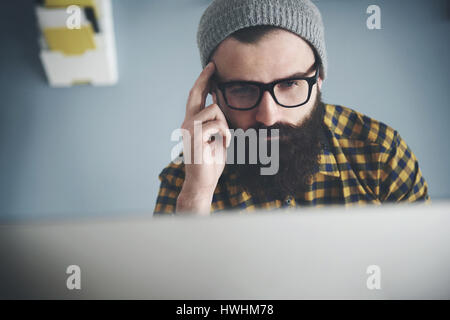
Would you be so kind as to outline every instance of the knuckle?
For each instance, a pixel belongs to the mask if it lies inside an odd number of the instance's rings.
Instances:
[[[214,104],[214,108],[216,111],[218,115],[219,118],[220,116],[220,119],[225,119],[225,117],[222,110],[219,106],[218,104]]]

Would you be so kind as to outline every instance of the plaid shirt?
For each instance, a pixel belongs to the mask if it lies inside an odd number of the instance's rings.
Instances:
[[[259,209],[285,208],[310,205],[344,204],[342,205],[405,201],[410,202],[421,200],[429,201],[427,184],[423,177],[416,158],[398,132],[384,124],[346,107],[326,104],[324,115],[324,130],[318,171],[313,175],[307,191],[276,200],[257,199],[249,194],[238,184],[235,173],[230,173],[226,166],[219,180],[215,190],[211,206],[211,213],[233,209],[245,211],[252,211]],[[184,181],[184,164],[171,163],[158,175],[161,182],[154,213],[175,213],[176,201]]]

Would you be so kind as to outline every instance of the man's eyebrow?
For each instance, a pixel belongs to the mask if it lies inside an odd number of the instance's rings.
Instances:
[[[316,63],[314,63],[308,70],[300,72],[297,72],[289,76],[283,78],[275,79],[273,82],[285,79],[298,78],[303,78],[307,77],[307,75],[316,70]],[[311,78],[314,74],[310,76]]]
[[[309,68],[311,69],[304,72],[297,72],[286,77],[276,79],[271,82],[273,82],[285,79],[298,78],[302,78],[307,77],[307,75],[313,71],[315,70],[313,68]],[[228,80],[223,79],[223,78],[216,74],[214,75],[216,80],[217,79],[220,82],[257,82],[259,81],[248,80],[236,78],[232,78]]]
[[[298,72],[286,77],[281,78],[273,80],[276,81],[284,79],[297,78],[302,78],[307,76],[311,71],[308,71],[304,72]]]

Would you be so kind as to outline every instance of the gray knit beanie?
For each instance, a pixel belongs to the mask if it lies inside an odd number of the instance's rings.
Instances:
[[[234,32],[247,27],[263,25],[269,25],[282,28],[290,31],[298,35],[311,44],[315,49],[321,60],[323,71],[323,77],[325,77],[327,66],[327,61],[324,34],[324,27],[320,12],[314,4],[309,0],[214,0],[208,7],[203,14],[200,21],[197,34],[197,43],[200,51],[200,55],[202,66],[205,67],[209,60],[211,55],[219,44]]]

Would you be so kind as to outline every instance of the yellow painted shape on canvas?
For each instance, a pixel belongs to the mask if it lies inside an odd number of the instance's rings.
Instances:
[[[45,4],[46,7],[66,7],[72,5],[76,5],[84,7],[87,6],[93,6],[95,5],[94,0],[45,0],[44,4]]]
[[[84,54],[86,50],[95,49],[96,47],[94,39],[94,32],[91,25],[87,25],[82,27],[79,29],[69,29],[65,27],[53,28],[45,28],[43,32],[50,50],[56,51],[60,51],[66,55],[80,55]]]

